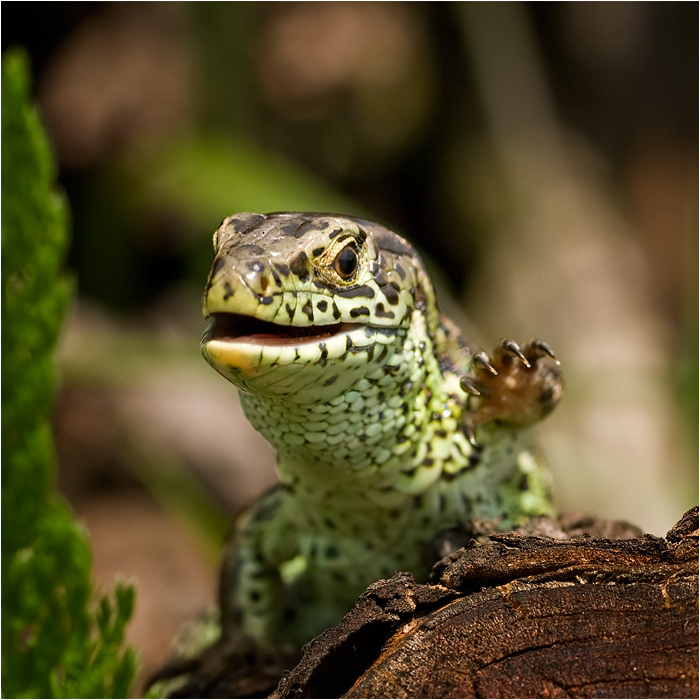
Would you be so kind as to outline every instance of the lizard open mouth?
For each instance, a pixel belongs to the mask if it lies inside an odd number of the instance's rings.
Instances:
[[[205,336],[206,340],[217,340],[223,342],[242,342],[269,345],[298,345],[303,343],[319,341],[357,328],[360,324],[341,323],[319,326],[308,326],[304,327],[281,325],[238,314],[218,312],[211,315]]]

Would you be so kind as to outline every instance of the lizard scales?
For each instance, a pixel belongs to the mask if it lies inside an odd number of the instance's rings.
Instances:
[[[562,394],[562,374],[547,344],[535,340],[520,348],[512,341],[501,339],[491,357],[470,347],[453,324],[439,312],[432,283],[419,255],[406,241],[379,224],[353,217],[319,214],[281,213],[266,215],[243,213],[225,219],[214,235],[215,258],[203,298],[203,314],[210,320],[201,345],[205,359],[239,389],[245,415],[276,449],[281,485],[266,494],[242,517],[223,566],[221,597],[223,627],[238,625],[261,647],[299,646],[339,620],[369,583],[405,569],[420,579],[428,575],[420,551],[437,532],[467,518],[501,519],[504,526],[533,515],[551,514],[546,473],[530,449],[532,425],[553,409]]]

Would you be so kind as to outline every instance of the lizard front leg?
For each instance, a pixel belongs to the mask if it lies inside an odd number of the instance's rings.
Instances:
[[[263,650],[271,644],[280,625],[283,613],[284,586],[274,554],[291,546],[292,534],[289,530],[282,532],[276,527],[284,495],[283,488],[275,488],[267,493],[251,508],[238,519],[236,531],[224,554],[220,584],[220,601],[223,634],[242,631],[253,640],[255,646]]]
[[[467,432],[472,440],[477,429],[491,422],[514,428],[526,427],[542,419],[554,409],[563,394],[563,376],[559,363],[550,347],[540,339],[531,339],[521,348],[515,341],[503,337],[496,344],[491,356],[482,351],[472,356],[471,373],[461,378],[461,388],[470,395],[467,401]]]

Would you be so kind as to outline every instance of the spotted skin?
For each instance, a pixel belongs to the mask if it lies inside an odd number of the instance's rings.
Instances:
[[[302,644],[339,620],[369,583],[405,569],[421,580],[427,576],[420,550],[439,531],[469,517],[499,518],[504,526],[532,515],[551,514],[546,473],[530,449],[532,425],[552,410],[561,396],[562,380],[558,364],[546,344],[533,340],[521,349],[512,341],[500,341],[491,357],[474,351],[437,307],[432,283],[415,249],[382,225],[352,217],[321,214],[282,213],[266,215],[243,213],[225,219],[214,236],[215,257],[203,298],[203,313],[210,320],[201,347],[208,362],[239,389],[246,417],[276,449],[280,485],[265,495],[243,515],[223,563],[221,599],[224,629],[239,625],[263,649]]]

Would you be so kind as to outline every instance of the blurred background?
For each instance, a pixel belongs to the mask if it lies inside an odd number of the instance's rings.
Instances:
[[[74,221],[69,263],[79,291],[59,349],[62,386],[55,413],[60,488],[92,535],[97,580],[109,585],[116,575],[138,581],[137,611],[129,632],[149,673],[163,661],[176,630],[214,602],[219,550],[235,512],[274,482],[274,453],[243,419],[234,390],[199,356],[200,298],[211,260],[211,234],[225,216],[241,211],[317,210],[369,216],[406,235],[423,251],[441,288],[442,304],[487,351],[499,336],[545,338],[559,354],[568,382],[565,401],[541,429],[542,448],[552,465],[558,507],[631,521],[662,536],[697,499],[698,357],[698,5],[684,2],[536,3],[329,2],[2,3],[2,48],[22,44],[32,58],[37,100],[53,141]]]

